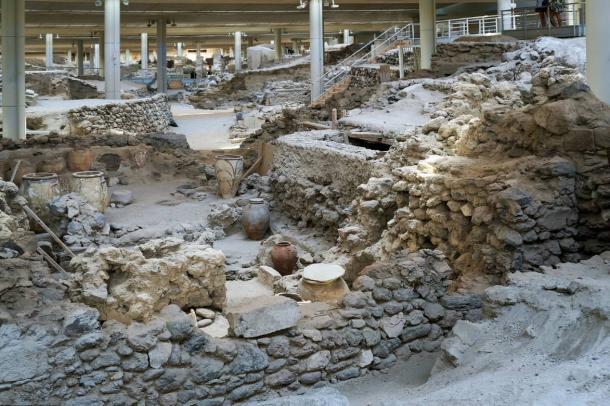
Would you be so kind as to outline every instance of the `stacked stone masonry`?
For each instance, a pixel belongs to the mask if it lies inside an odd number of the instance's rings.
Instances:
[[[273,164],[273,177],[272,181],[274,196],[286,215],[299,221],[304,225],[317,226],[334,232],[346,217],[352,200],[356,197],[357,186],[369,180],[377,152],[343,143],[344,137],[337,131],[316,131],[304,133],[295,133],[275,140]]]
[[[112,130],[136,134],[149,134],[161,132],[167,129],[173,119],[171,113],[166,95],[157,95],[152,97],[119,103],[113,103],[92,107],[87,106],[72,110],[67,114],[74,133],[83,135],[108,133]]]
[[[18,376],[0,373],[0,404],[34,403],[45,398],[49,404],[134,404],[141,402],[175,405],[224,405],[242,401],[256,395],[263,397],[296,392],[300,389],[355,378],[374,370],[384,370],[396,363],[396,351],[404,353],[438,350],[443,336],[459,319],[478,320],[480,316],[480,296],[448,294],[446,289],[454,275],[439,251],[423,251],[374,265],[364,270],[339,308],[326,310],[301,320],[297,327],[257,339],[214,339],[193,326],[193,320],[176,305],[167,306],[155,317],[144,323],[133,322],[128,326],[115,321],[98,322],[98,310],[79,304],[63,304],[61,310],[53,306],[65,290],[50,274],[42,263],[20,259],[8,260],[1,273],[12,272],[16,279],[13,288],[21,295],[34,295],[47,302],[44,311],[25,306],[21,311],[36,311],[32,319],[9,320],[0,326],[0,360],[7,370],[16,371],[11,366],[20,365]],[[36,286],[27,283],[31,277],[36,279]],[[3,286],[0,295],[6,298],[7,291]]]

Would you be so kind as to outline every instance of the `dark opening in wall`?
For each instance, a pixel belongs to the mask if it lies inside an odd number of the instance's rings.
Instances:
[[[356,146],[378,151],[382,151],[384,152],[389,150],[393,143],[392,140],[380,137],[376,138],[358,136],[350,135],[348,138],[350,144]]]

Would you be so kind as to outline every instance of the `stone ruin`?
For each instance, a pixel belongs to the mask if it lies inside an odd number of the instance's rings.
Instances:
[[[610,160],[610,108],[594,97],[582,78],[582,66],[550,38],[531,43],[507,44],[453,44],[441,47],[440,54],[460,71],[446,78],[440,67],[433,78],[380,81],[374,68],[358,69],[348,90],[328,103],[369,113],[370,127],[346,117],[331,125],[319,124],[329,113],[293,104],[288,92],[303,88],[301,81],[282,84],[282,74],[294,75],[301,67],[274,72],[235,75],[220,86],[192,92],[189,102],[202,106],[273,100],[291,108],[260,111],[264,122],[258,130],[238,132],[248,139],[241,148],[271,146],[270,172],[244,178],[235,198],[220,201],[213,197],[217,184],[210,155],[190,150],[183,136],[163,134],[171,118],[164,96],[71,111],[69,115],[79,130],[18,143],[2,142],[1,157],[26,159],[36,170],[53,154],[65,154],[81,141],[92,148],[94,168],[104,170],[111,185],[159,185],[171,178],[189,179],[156,203],[157,208],[183,204],[202,218],[194,222],[162,227],[123,225],[96,211],[79,197],[67,193],[50,204],[56,218],[52,227],[76,254],[73,258],[48,237],[32,232],[16,185],[0,180],[0,404],[32,404],[44,399],[50,404],[166,404],[171,405],[290,404],[348,404],[337,391],[323,387],[354,379],[377,379],[378,374],[405,372],[401,361],[437,353],[428,382],[400,397],[408,404],[436,404],[450,390],[457,393],[482,380],[478,371],[515,376],[554,378],[539,366],[552,361],[563,371],[568,360],[589,373],[593,361],[607,362],[607,306],[610,236]],[[344,266],[350,291],[337,303],[307,302],[298,297],[298,285],[307,264],[332,263]],[[250,198],[267,199],[272,215],[272,228],[251,259],[238,257],[250,242],[238,239],[241,216]],[[418,91],[435,95],[421,113],[426,122],[403,131],[379,131],[379,116],[396,114]],[[292,241],[298,250],[294,274],[284,277],[272,268],[272,246],[279,241]],[[605,392],[597,378],[561,376],[576,394],[582,380],[592,395]],[[141,198],[134,191],[124,205],[115,199],[115,211],[127,210]],[[502,370],[512,356],[524,370]],[[486,62],[490,54],[499,59],[491,66],[464,66]],[[41,249],[53,260],[43,261]]]

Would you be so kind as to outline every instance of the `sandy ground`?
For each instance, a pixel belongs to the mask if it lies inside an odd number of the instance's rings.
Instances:
[[[34,106],[29,107],[25,110],[27,114],[35,114],[66,112],[69,110],[84,107],[86,106],[91,107],[99,106],[107,104],[126,103],[128,100],[117,100],[95,99],[69,100],[65,100],[59,96],[54,97],[49,97],[39,98],[38,103]]]
[[[186,198],[179,194],[172,196],[178,186],[190,183],[187,179],[176,179],[171,181],[153,182],[146,184],[132,184],[125,186],[117,185],[110,190],[119,190],[124,189],[132,191],[134,196],[134,203],[122,208],[109,208],[106,213],[109,222],[122,225],[137,225],[152,229],[167,229],[179,224],[206,223],[210,203],[220,201],[218,197],[212,193],[208,194],[208,198],[202,202]]]
[[[186,135],[188,143],[192,149],[197,150],[234,149],[239,148],[239,144],[234,144],[229,141],[229,131],[231,126],[235,124],[235,114],[233,110],[206,110],[196,109],[189,105],[175,103],[171,103],[171,110],[178,127],[173,129],[174,132]]]
[[[374,374],[370,373],[362,377],[337,384],[333,386],[347,397],[351,406],[379,406],[400,405],[403,391],[407,388],[415,387],[425,383],[438,356],[436,353],[423,353],[419,354],[415,354],[408,358],[399,358],[395,366],[389,370],[388,374]]]
[[[142,89],[146,89],[146,85],[133,82],[124,80],[121,80],[121,90],[124,91],[137,90]],[[94,86],[96,86],[99,92],[105,92],[105,82],[98,80],[86,80],[86,82]]]
[[[433,110],[434,104],[440,102],[445,95],[439,92],[431,91],[423,88],[422,84],[417,84],[408,88],[408,94],[401,100],[381,110],[363,109],[357,109],[349,111],[348,117],[342,118],[340,122],[348,125],[360,127],[372,131],[399,134],[411,129],[421,126],[430,121],[430,114]]]

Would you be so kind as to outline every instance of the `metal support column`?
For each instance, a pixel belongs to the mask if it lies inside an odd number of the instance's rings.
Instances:
[[[323,17],[323,0],[310,0],[309,5],[310,57],[311,83],[312,81],[311,96],[313,102],[320,97],[323,91],[322,77],[324,70],[324,58]]]
[[[77,40],[77,75],[79,76],[83,76],[84,74],[84,41],[82,40]]]
[[[586,4],[586,24],[587,34],[586,38],[587,54],[587,79],[592,91],[599,99],[610,105],[610,80],[608,80],[608,73],[610,65],[610,48],[607,41],[610,37],[610,3],[608,0],[588,0]]]
[[[156,43],[157,45],[157,91],[160,93],[167,93],[167,51],[166,47],[167,23],[165,18],[159,18],[156,23],[157,33]]]
[[[121,99],[120,70],[120,0],[105,0],[105,33],[104,37],[105,61],[104,59],[105,99]]]
[[[1,4],[2,20],[2,82],[2,123],[3,137],[17,140],[26,138],[25,93],[25,6],[23,1],[2,0]]]
[[[432,56],[434,52],[435,44],[435,22],[436,4],[435,0],[420,0],[419,5],[420,35],[421,59],[420,68],[429,70],[431,67]]]
[[[53,34],[48,32],[45,36],[45,62],[47,70],[52,70],[53,68]]]
[[[237,72],[241,71],[242,65],[242,32],[238,31],[234,33],[234,51],[235,71]]]
[[[147,70],[148,68],[148,62],[149,58],[148,53],[148,33],[141,33],[141,52],[140,56],[141,62],[141,69],[143,70]]]

